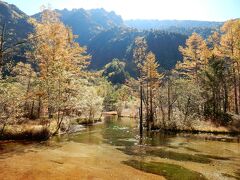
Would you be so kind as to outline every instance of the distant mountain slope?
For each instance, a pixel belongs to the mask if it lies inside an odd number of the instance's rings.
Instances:
[[[205,21],[184,20],[126,20],[124,22],[127,27],[134,28],[141,30],[148,30],[152,29],[157,30],[164,30],[168,32],[181,33],[181,34],[190,35],[194,32],[196,32],[206,38],[208,36],[214,31],[219,30],[219,27],[223,25],[223,22]]]
[[[32,31],[33,30],[31,25],[28,22],[28,17],[25,13],[20,10],[14,5],[9,4],[2,1],[0,1],[0,22],[1,28],[5,23],[6,27],[6,39],[8,39],[10,44],[10,41],[17,41],[24,38],[27,38],[28,33]]]
[[[151,29],[167,29],[171,27],[186,28],[190,28],[203,27],[207,28],[218,27],[222,25],[223,24],[222,22],[206,21],[185,20],[127,20],[123,22],[129,27],[136,28],[144,30]]]
[[[184,44],[187,38],[187,36],[175,33],[169,33],[162,31],[140,31],[132,29],[126,28],[114,28],[99,34],[94,38],[90,42],[88,48],[89,52],[92,56],[92,62],[90,66],[91,68],[95,69],[103,67],[106,64],[110,62],[113,58],[117,58],[126,61],[126,69],[130,74],[134,75],[135,71],[135,66],[133,62],[133,58],[134,41],[137,36],[143,36],[146,38],[149,49],[148,50],[156,54],[157,59],[163,69],[170,69],[174,67],[177,61],[183,59],[178,49],[179,46]]]
[[[107,12],[106,10],[102,9],[95,9],[87,10],[80,8],[82,9],[77,9],[69,10],[65,9],[61,10],[56,10],[64,24],[72,28],[74,34],[78,35],[77,41],[81,44],[86,45],[87,45],[92,38],[99,33],[103,31],[111,28],[124,26],[121,16],[116,15],[115,12]],[[41,13],[36,14],[32,16],[35,17],[33,18],[40,19]]]
[[[106,64],[112,61],[112,59],[117,58],[126,61],[126,68],[133,76],[134,72],[134,65],[132,61],[132,54],[134,41],[137,36],[142,36],[146,37],[149,46],[149,50],[154,52],[158,58],[159,62],[164,69],[169,69],[173,67],[177,61],[181,59],[181,55],[178,51],[178,46],[184,44],[187,37],[186,36],[174,33],[168,33],[160,31],[143,31],[126,27],[123,22],[122,18],[113,12],[108,12],[103,9],[83,10],[85,9],[74,9],[70,11],[66,9],[62,10],[56,10],[60,15],[62,21],[73,29],[74,34],[79,35],[78,42],[83,45],[87,45],[88,53],[92,55],[92,58],[90,66],[91,69],[99,69],[103,68]],[[33,16],[39,20],[40,13]]]
[[[97,34],[104,30],[119,26],[123,26],[123,21],[121,17],[117,15],[113,12],[108,12],[103,9],[94,9],[90,10],[78,9],[74,9],[70,11],[66,9],[62,10],[57,10],[57,11],[60,15],[62,21],[67,25],[73,29],[73,33],[79,35],[78,42],[82,44],[88,44],[89,40],[91,39]]]
[[[90,66],[91,68],[96,69],[103,66],[108,63],[114,58],[117,58],[122,60],[124,59],[128,59],[130,53],[132,49],[133,42],[137,35],[138,36],[142,35],[144,34],[136,30],[132,30],[128,28],[120,28],[116,27],[109,30],[104,31],[93,38],[90,42],[88,46],[88,51],[92,56],[92,62]]]
[[[3,27],[5,27],[4,40],[3,49],[12,48],[10,47],[15,47],[15,49],[5,57],[4,63],[8,63],[9,61],[14,60],[13,62],[25,61],[26,60],[25,56],[25,52],[27,48],[26,44],[22,44],[19,48],[16,48],[15,44],[21,42],[26,39],[27,39],[29,33],[33,31],[33,29],[32,25],[28,23],[28,17],[25,13],[18,9],[15,5],[11,5],[2,1],[0,1],[0,33],[2,33]],[[7,69],[6,72],[7,74]]]

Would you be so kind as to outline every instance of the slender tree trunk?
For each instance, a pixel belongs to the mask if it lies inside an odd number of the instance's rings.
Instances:
[[[63,111],[62,116],[60,120],[57,125],[57,127],[54,133],[52,134],[54,135],[58,134],[63,120],[64,116],[64,112]]]
[[[148,128],[149,130],[149,84],[147,80],[146,87],[146,120]]]
[[[140,83],[140,114],[139,112],[140,118],[140,126],[139,124],[140,130],[140,135],[142,138],[143,130],[143,92],[142,83]]]
[[[42,107],[41,96],[39,96],[38,101],[38,110],[37,115],[38,113],[37,117],[40,118],[41,118],[41,109]]]
[[[224,113],[226,113],[228,108],[228,91],[226,82],[224,80],[224,98],[223,103],[224,101],[223,107]]]
[[[188,98],[185,111],[184,118],[184,124],[186,121],[189,113],[189,109],[190,101],[191,100],[189,96]]]
[[[240,108],[240,65],[238,61],[237,65],[238,69],[238,102],[239,108],[238,111]]]
[[[151,129],[154,128],[154,123],[153,108],[153,97],[152,86],[150,83],[150,115]]]
[[[46,72],[47,70],[46,75],[46,79],[47,89],[47,93],[48,107],[47,106],[48,110],[48,117],[49,119],[53,118],[52,111],[52,107],[50,101],[51,103],[51,89],[49,83],[50,76],[49,75],[49,64],[47,60],[46,63],[47,64],[46,67]]]
[[[34,107],[35,101],[33,100],[30,114],[30,118],[33,119],[34,118],[34,114],[33,116],[34,112]]]
[[[222,87],[218,86],[217,93],[217,111],[218,113],[221,112],[221,98],[220,93],[221,95],[221,88]]]
[[[58,133],[59,133],[59,131],[61,127],[62,121],[63,123],[64,116],[66,112],[63,110],[62,111],[62,115],[60,119],[61,112],[60,114],[61,110],[61,106],[62,94],[61,89],[62,85],[61,87],[61,81],[59,76],[58,83],[58,109],[57,120],[58,118],[57,123],[57,128],[55,132],[52,134],[54,135]]]
[[[50,92],[48,92],[48,118],[51,119],[53,118],[52,111],[52,107],[50,101],[51,101],[50,98]],[[48,91],[50,91],[49,89]]]
[[[31,81],[32,72],[30,69],[30,73],[29,73],[27,86],[26,97],[27,97],[30,91],[30,87]],[[24,110],[28,113],[25,113],[29,115],[28,106],[27,101],[28,103],[28,98],[26,98],[24,106]]]
[[[48,106],[48,118],[51,119],[53,118],[52,110],[53,112],[53,110],[50,104]],[[50,101],[49,100],[49,102],[50,102]]]
[[[57,118],[59,120],[57,120],[59,124],[60,118],[60,110],[61,96],[61,82],[59,78],[58,80],[58,113]]]
[[[168,78],[168,94],[167,98],[168,104],[168,122],[170,122],[171,118],[171,95],[170,97],[171,93],[171,86],[170,88],[171,84],[170,86],[170,81]]]
[[[216,96],[215,87],[213,87],[213,113],[212,111],[214,118],[216,115]]]
[[[238,114],[239,114],[238,103],[238,99],[237,84],[237,80],[236,75],[235,68],[233,68],[233,71],[234,75],[233,73],[234,87],[234,95],[235,109],[235,113]]]
[[[161,103],[160,107],[162,115],[163,128],[165,129],[166,126],[165,121],[165,113],[162,105]]]

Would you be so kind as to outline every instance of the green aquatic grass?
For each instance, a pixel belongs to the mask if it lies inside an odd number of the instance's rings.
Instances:
[[[198,155],[193,155],[185,153],[182,153],[171,151],[166,150],[162,149],[135,149],[130,147],[126,148],[118,149],[120,150],[124,152],[124,153],[128,155],[143,156],[154,156],[162,158],[170,159],[178,161],[189,161],[193,162],[202,163],[206,164],[212,162],[210,161],[212,160],[207,157],[202,156]]]
[[[115,146],[132,146],[136,143],[134,141],[120,140],[111,139],[109,140],[105,140],[104,142],[108,143]]]
[[[193,152],[201,152],[193,148],[188,147],[184,147],[185,149]]]
[[[166,179],[171,180],[180,180],[178,179],[185,180],[205,180],[206,178],[201,174],[197,172],[190,170],[178,165],[171,164],[159,162],[146,162],[134,160],[130,160],[128,161],[124,161],[123,163],[127,165],[142,171],[149,173],[160,175],[165,177]]]
[[[197,156],[202,157],[213,159],[218,160],[230,160],[230,158],[228,157],[224,157],[212,155],[201,154],[197,154]]]
[[[103,134],[104,142],[115,146],[132,146],[137,142],[135,141],[131,141],[128,139],[133,139],[135,138],[135,134],[127,127],[115,126],[113,126],[106,129]]]
[[[162,150],[164,149],[160,149],[156,150],[151,150],[147,151],[147,155],[148,154],[159,157],[164,158],[171,159],[179,161],[190,161],[200,163],[210,163],[211,161],[211,160],[205,157],[201,156],[188,154],[186,153],[181,153],[172,151]]]

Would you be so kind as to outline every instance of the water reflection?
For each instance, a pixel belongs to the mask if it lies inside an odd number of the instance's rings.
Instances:
[[[123,153],[129,155],[129,160],[124,163],[138,169],[156,174],[159,174],[162,170],[159,169],[157,173],[155,172],[157,164],[161,165],[169,178],[173,168],[175,169],[179,167],[178,173],[187,177],[189,174],[198,176],[203,178],[217,179],[226,178],[225,175],[237,177],[236,174],[240,165],[239,157],[240,158],[239,144],[237,143],[223,142],[207,140],[203,135],[177,134],[154,132],[147,132],[145,131],[141,139],[139,135],[139,129],[136,119],[120,118],[110,116],[105,118],[105,122],[96,126],[89,127],[82,132],[76,135],[72,135],[67,139],[75,142],[101,144],[108,144],[115,147]],[[127,163],[129,162],[138,162],[138,166],[134,166],[134,163]],[[206,169],[202,168],[203,163],[206,167]],[[216,171],[212,175],[210,171]],[[169,163],[164,164],[165,160]],[[224,168],[221,164],[225,164]]]
[[[205,137],[210,135],[173,134],[169,133],[169,134],[157,132],[148,132],[144,131],[143,137],[140,139],[138,123],[136,119],[123,118],[121,119],[111,116],[107,116],[103,122],[93,126],[86,127],[81,131],[77,133],[55,137],[52,139],[44,143],[28,142],[16,142],[0,143],[0,158],[6,158],[16,154],[20,155],[27,152],[33,151],[40,151],[53,148],[58,148],[62,146],[66,147],[66,151],[70,154],[72,149],[76,149],[84,147],[88,149],[89,145],[93,145],[111,154],[106,156],[120,155],[119,154],[126,156],[126,159],[121,163],[140,170],[156,174],[159,174],[171,179],[179,176],[173,176],[173,171],[179,175],[186,177],[198,177],[212,179],[220,179],[234,177],[240,178],[238,173],[240,165],[240,146],[238,142],[213,141],[210,139],[220,139],[216,136],[206,139]],[[94,160],[94,157],[88,156],[88,161]],[[101,161],[102,155],[97,158],[97,162]],[[85,156],[84,152],[77,151],[80,156],[82,152],[84,157]],[[62,158],[58,153],[55,159]],[[61,164],[62,161],[54,161],[55,162]],[[228,140],[233,137],[226,137]]]

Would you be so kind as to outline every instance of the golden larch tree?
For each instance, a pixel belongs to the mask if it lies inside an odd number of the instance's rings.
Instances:
[[[180,71],[181,73],[186,75],[192,78],[197,79],[198,73],[198,71],[206,66],[208,62],[208,60],[210,56],[210,52],[207,45],[206,41],[199,35],[197,33],[193,33],[186,41],[186,47],[180,46],[179,49],[183,56],[183,62],[178,62],[176,66],[176,69]]]
[[[160,79],[164,76],[158,72],[159,65],[157,62],[155,55],[151,52],[149,52],[146,57],[146,59],[142,67],[143,81],[147,91],[145,100],[147,105],[146,111],[149,112],[146,114],[150,117],[147,118],[147,127],[150,128],[150,125],[152,129],[154,126],[154,107],[153,103],[155,96],[156,89],[158,88],[160,84]]]
[[[65,106],[66,103],[70,98],[73,92],[71,90],[71,81],[85,74],[84,68],[89,64],[87,60],[91,57],[86,54],[86,48],[82,47],[77,43],[73,40],[77,37],[73,35],[73,34],[70,28],[67,27],[60,21],[56,12],[49,9],[44,9],[42,13],[42,17],[40,22],[39,22],[31,18],[31,22],[35,28],[35,32],[31,34],[29,38],[35,37],[32,42],[33,46],[33,50],[29,55],[37,64],[39,71],[39,76],[41,83],[40,91],[42,92],[44,99],[43,99],[47,107],[48,115],[49,118],[52,118],[54,113],[57,113],[58,124],[60,124],[64,115],[65,111],[68,107]]]

